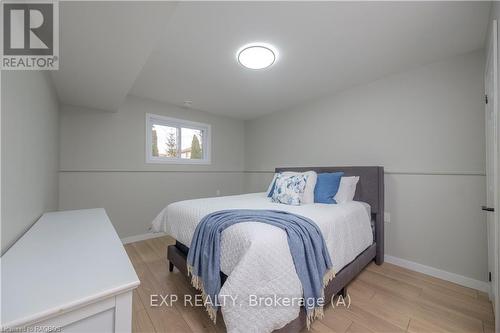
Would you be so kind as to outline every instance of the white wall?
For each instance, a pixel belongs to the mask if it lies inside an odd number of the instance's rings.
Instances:
[[[59,121],[57,97],[48,73],[35,71],[2,71],[1,112],[1,175],[2,187],[1,216],[2,220],[1,239],[1,248],[2,254],[46,211],[56,210],[58,205],[58,137]]]
[[[151,221],[169,203],[185,199],[215,196],[218,189],[222,195],[238,194],[244,191],[244,121],[193,110],[185,109],[166,104],[129,96],[116,113],[111,113],[68,106],[61,107],[60,178],[59,209],[75,209],[95,207],[104,207],[121,238],[147,233]],[[208,165],[145,164],[145,116],[146,112],[211,124],[212,128],[212,163]]]
[[[391,214],[391,222],[386,225],[386,254],[483,281],[487,280],[486,222],[479,206],[485,202],[485,167],[483,89],[484,52],[479,51],[417,68],[286,110],[245,122],[246,170],[260,172],[247,174],[245,185],[248,191],[264,190],[275,166],[382,165],[386,171],[386,211]]]

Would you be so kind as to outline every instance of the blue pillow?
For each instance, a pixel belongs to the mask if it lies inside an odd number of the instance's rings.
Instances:
[[[319,173],[317,177],[317,182],[314,191],[314,202],[317,203],[335,204],[337,203],[334,198],[339,188],[341,177],[345,174],[342,172],[336,172],[332,173]]]

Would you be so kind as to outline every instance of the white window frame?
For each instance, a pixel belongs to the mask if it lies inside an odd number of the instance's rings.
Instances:
[[[154,114],[146,113],[146,163],[151,164],[200,164],[204,165],[211,164],[211,125],[203,123],[194,122],[181,119],[173,118]],[[180,150],[182,144],[181,139],[181,128],[183,127],[202,131],[202,143],[203,159],[193,159],[181,158],[179,153],[178,157],[173,157],[153,156],[152,151],[152,126],[154,125],[168,126],[178,128],[178,149]]]

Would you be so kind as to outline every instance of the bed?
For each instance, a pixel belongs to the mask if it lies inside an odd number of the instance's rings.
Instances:
[[[384,256],[384,236],[383,223],[384,201],[384,175],[382,167],[327,167],[277,168],[275,172],[313,170],[319,173],[343,171],[346,176],[360,176],[353,202],[336,205],[318,204],[295,206],[272,203],[265,193],[256,193],[234,196],[199,199],[176,202],[166,207],[153,222],[155,231],[163,231],[176,239],[176,244],[168,247],[167,256],[171,270],[176,267],[187,276],[186,259],[188,248],[196,226],[204,215],[223,209],[280,209],[311,218],[320,227],[332,259],[336,276],[325,288],[325,301],[328,303],[333,295],[344,293],[347,285],[364,267],[374,260],[378,265],[382,264]],[[301,287],[296,274],[286,240],[285,231],[266,224],[254,222],[248,222],[235,225],[224,231],[221,241],[221,273],[223,284],[220,295],[233,295],[241,300],[253,293],[260,295],[277,295],[296,296],[301,294]],[[228,331],[236,332],[255,327],[254,331],[299,332],[306,324],[305,310],[299,306],[274,308],[252,307],[243,300],[243,304],[226,304],[221,308]]]

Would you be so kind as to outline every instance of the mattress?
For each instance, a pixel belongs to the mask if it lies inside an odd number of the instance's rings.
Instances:
[[[222,304],[221,308],[228,332],[247,332],[250,326],[254,332],[269,332],[282,327],[299,315],[300,305],[282,307],[254,307],[248,301],[250,295],[285,295],[289,297],[302,297],[302,289],[289,250],[285,231],[267,224],[255,222],[246,222],[234,225],[224,230],[221,237],[221,271],[229,277],[221,288],[220,295],[232,295],[239,303]],[[264,192],[240,195],[189,200],[173,203],[164,208],[153,222],[152,230],[165,232],[189,247],[196,227],[202,218],[212,212],[227,209],[264,209],[281,210],[308,217],[317,224],[322,233],[332,260],[334,272],[338,272],[373,243],[373,237],[368,206],[356,201],[335,205],[327,204],[312,204],[295,206],[273,203]]]
[[[293,206],[271,202],[265,193],[252,193],[240,195],[217,197],[180,201],[168,205],[156,218],[152,224],[153,231],[166,233],[185,245],[189,247],[196,227],[202,218],[208,214],[217,211],[227,209],[269,209],[286,211],[310,218],[318,225],[323,234],[336,272],[348,264],[373,243],[373,235],[370,214],[370,204],[354,201],[337,205],[325,204],[312,204],[297,206]],[[231,272],[232,264],[238,260],[238,251],[231,248],[231,244],[226,244],[224,235],[221,244],[221,256],[229,260],[221,260],[222,270],[227,276]],[[270,229],[278,229],[271,226],[256,222],[247,222],[228,228],[224,233],[236,234],[235,229],[243,228],[240,232],[250,231],[258,237],[259,232],[266,233]]]

